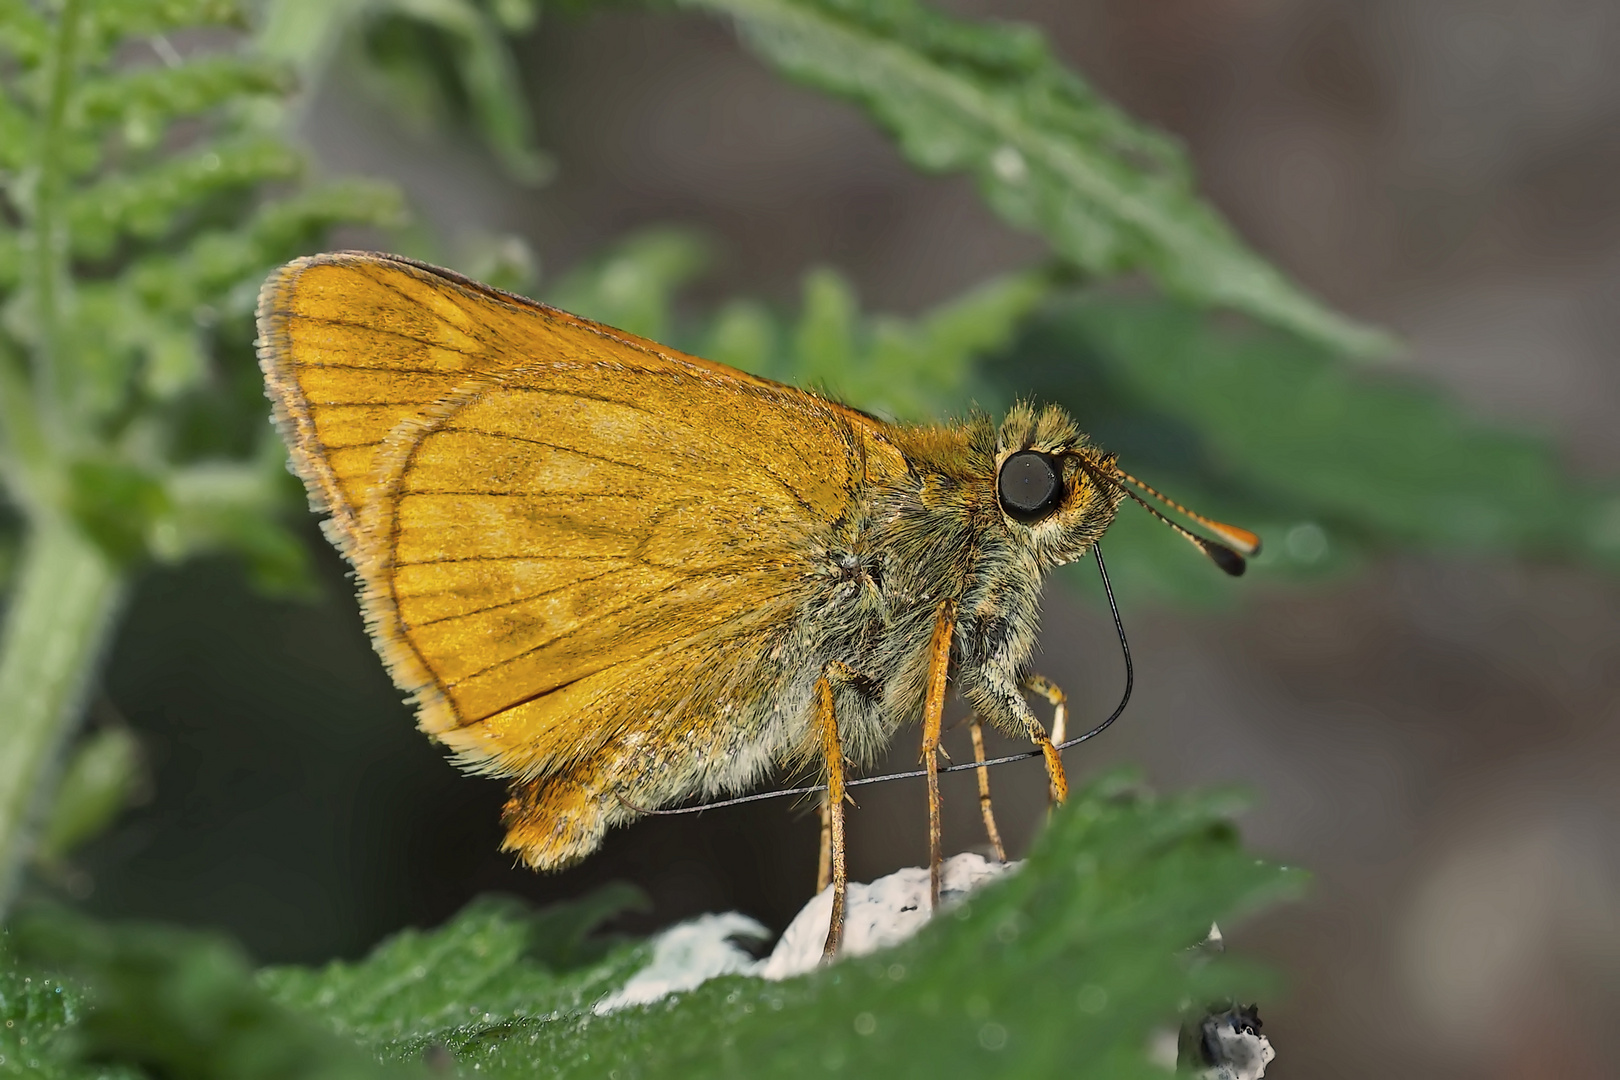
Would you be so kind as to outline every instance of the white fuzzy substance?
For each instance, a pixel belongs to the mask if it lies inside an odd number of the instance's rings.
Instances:
[[[840,957],[860,956],[900,943],[916,933],[929,920],[929,871],[923,867],[904,868],[869,884],[850,883],[846,891],[845,925]],[[758,972],[762,978],[778,980],[809,972],[819,964],[830,921],[831,897],[830,887],[813,898],[792,921]],[[944,909],[985,883],[1020,865],[995,863],[973,853],[962,853],[942,862],[941,905]]]
[[[1219,1032],[1220,1053],[1225,1060],[1204,1070],[1200,1075],[1205,1080],[1260,1080],[1264,1075],[1266,1065],[1276,1058],[1276,1054],[1266,1036],[1228,1029]]]
[[[652,942],[653,954],[649,963],[628,980],[622,988],[597,1002],[592,1010],[600,1015],[631,1005],[647,1004],[674,993],[693,989],[710,979],[728,974],[755,973],[760,963],[732,942],[738,938],[760,940],[768,938],[769,932],[757,921],[739,913],[731,912],[722,914],[707,914],[672,927],[658,935]]]
[[[653,938],[651,960],[619,989],[598,1001],[592,1010],[599,1016],[628,1006],[649,1004],[670,994],[692,990],[712,978],[739,973],[775,981],[807,973],[819,966],[830,919],[831,888],[813,897],[789,925],[768,957],[758,961],[736,944],[737,939],[763,941],[769,933],[758,921],[738,913],[708,914],[672,927]],[[848,884],[844,936],[838,959],[862,956],[907,940],[929,920],[929,873],[925,867],[905,868],[868,884]],[[1222,1062],[1198,1073],[1201,1080],[1260,1080],[1276,1054],[1266,1037],[1224,1026],[1215,1033]],[[942,863],[941,909],[947,909],[986,883],[1019,867],[1019,863],[999,864],[972,853],[962,853]],[[1177,1031],[1169,1027],[1155,1034],[1148,1049],[1148,1059],[1173,1072],[1177,1058]],[[1219,951],[1222,944],[1219,928],[1212,926],[1206,946]]]
[[[672,993],[694,989],[711,978],[731,974],[747,974],[775,981],[806,973],[819,966],[830,919],[831,888],[814,897],[793,920],[767,959],[757,961],[735,944],[735,939],[765,940],[769,933],[756,921],[739,913],[711,914],[673,926],[652,940],[652,959],[620,989],[597,1002],[593,1011],[601,1015],[631,1005],[647,1004]],[[840,958],[864,955],[901,942],[913,935],[929,918],[929,875],[926,868],[906,868],[868,884],[851,883],[847,889],[845,929]],[[942,863],[941,903],[944,908],[1019,864],[996,864],[976,854],[964,852]]]

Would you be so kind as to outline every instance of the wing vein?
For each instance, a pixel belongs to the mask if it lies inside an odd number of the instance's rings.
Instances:
[[[416,343],[431,348],[437,348],[464,356],[471,356],[472,354],[441,341],[420,337],[377,325],[373,322],[360,321],[312,315],[288,310],[278,312],[289,319],[298,319],[325,325],[350,327],[373,334],[384,335]],[[396,370],[385,366],[374,369],[380,371]],[[411,306],[420,307],[419,303]]]
[[[402,615],[401,622],[409,631],[486,613],[529,602],[566,590],[575,586],[604,578],[623,571],[626,567],[616,567],[602,573],[574,580],[556,587],[510,600],[467,611],[446,615],[415,623],[407,622]],[[430,595],[445,595],[443,592],[434,594],[414,594],[409,598],[415,600]]]

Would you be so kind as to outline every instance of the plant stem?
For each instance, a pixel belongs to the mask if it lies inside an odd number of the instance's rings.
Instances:
[[[62,298],[60,294],[61,256],[67,246],[62,224],[58,219],[64,183],[62,154],[67,120],[67,102],[73,86],[81,15],[81,0],[64,0],[55,26],[48,69],[48,96],[40,130],[39,175],[33,201],[34,269],[39,339],[35,352],[34,393],[40,420],[48,438],[59,434],[59,367],[61,360]]]
[[[0,785],[0,919],[8,907],[30,848],[33,811],[41,804],[57,767],[58,751],[80,713],[89,680],[113,626],[123,590],[122,576],[104,553],[67,520],[51,515],[36,517],[28,535],[0,641]]]

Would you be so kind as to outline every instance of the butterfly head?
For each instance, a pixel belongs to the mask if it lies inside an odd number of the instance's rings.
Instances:
[[[1245,558],[1260,551],[1260,540],[1254,533],[1195,514],[1117,467],[1117,456],[1094,447],[1066,412],[1052,405],[1038,412],[1022,402],[1011,410],[997,433],[996,496],[1007,528],[1028,543],[1042,562],[1058,566],[1083,556],[1113,521],[1119,505],[1128,496],[1198,548],[1229,575],[1241,575],[1246,567]],[[1221,540],[1202,537],[1164,515],[1153,503],[1169,508],[1214,532]]]
[[[1056,566],[1080,558],[1112,523],[1123,494],[1118,485],[1107,481],[1104,469],[1112,467],[1113,457],[1095,448],[1065,411],[1051,405],[1039,411],[1024,403],[1014,406],[998,430],[995,464],[995,495],[1005,525],[1014,537],[1028,544],[1039,561]]]

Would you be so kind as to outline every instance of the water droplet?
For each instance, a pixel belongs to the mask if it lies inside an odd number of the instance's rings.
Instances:
[[[1306,522],[1293,526],[1285,536],[1284,546],[1290,557],[1299,562],[1309,564],[1318,562],[1327,555],[1328,547],[1328,537],[1322,527],[1313,522]]]
[[[895,963],[890,965],[887,970],[887,975],[890,980],[895,981],[900,981],[905,977],[906,969],[903,964]]]
[[[871,1036],[877,1029],[877,1020],[871,1012],[861,1012],[854,1017],[853,1026],[857,1034],[864,1036]]]
[[[1004,144],[993,152],[990,159],[991,168],[999,178],[1009,183],[1021,183],[1027,178],[1028,168],[1023,155],[1014,147]]]
[[[1093,984],[1087,984],[1080,989],[1077,1000],[1077,1006],[1081,1012],[1089,1014],[1100,1013],[1107,1006],[1109,995],[1103,987]]]
[[[991,1020],[980,1027],[978,1037],[981,1046],[987,1050],[998,1051],[1006,1046],[1008,1035],[1007,1029],[1002,1025]]]

